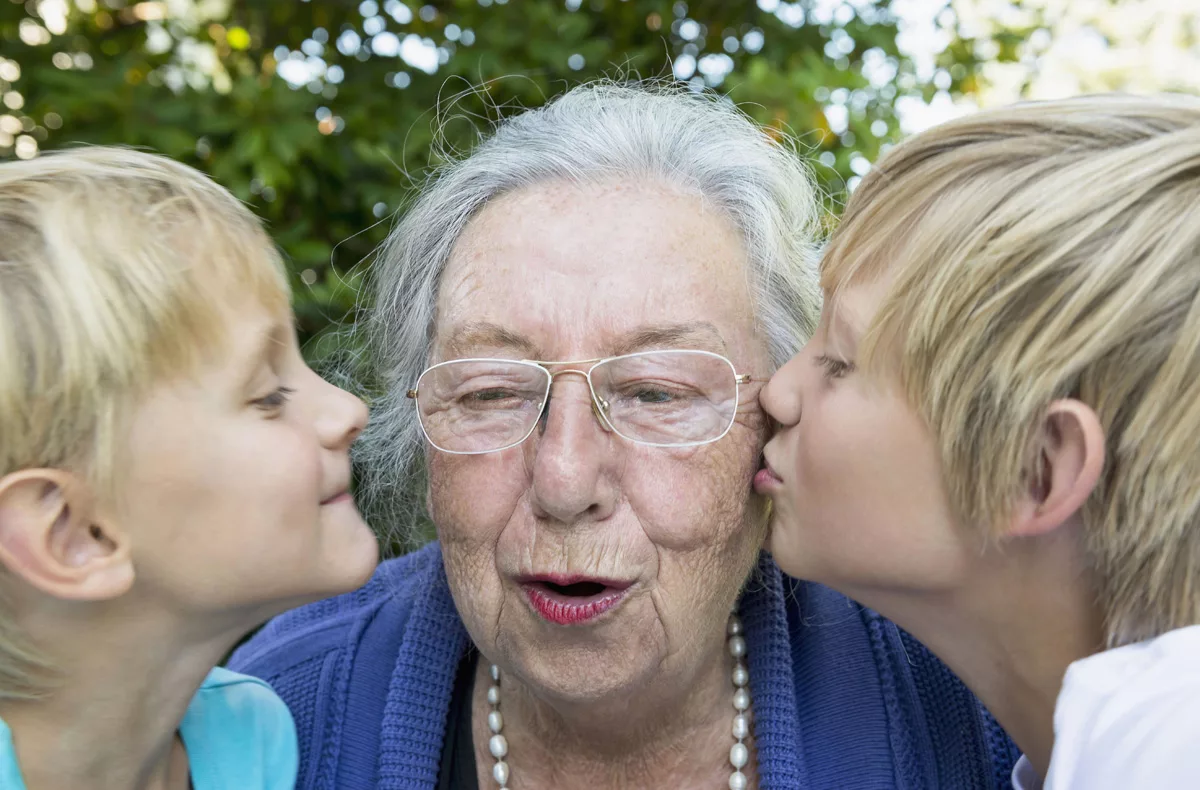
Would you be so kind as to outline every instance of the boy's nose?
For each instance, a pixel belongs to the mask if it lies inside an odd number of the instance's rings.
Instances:
[[[776,372],[759,393],[759,401],[766,414],[775,422],[782,426],[789,426],[798,423],[802,413],[800,390],[801,380],[800,376],[804,353],[800,352]]]
[[[317,432],[323,446],[338,450],[348,448],[358,437],[365,427],[368,417],[368,408],[360,398],[331,384],[326,384],[328,389],[321,413],[317,421]]]

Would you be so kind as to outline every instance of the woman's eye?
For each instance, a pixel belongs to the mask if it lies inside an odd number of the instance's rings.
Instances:
[[[512,396],[508,391],[496,389],[490,389],[477,392],[472,394],[473,399],[481,401],[492,401],[501,400]]]
[[[295,390],[284,386],[280,386],[266,396],[257,399],[251,402],[255,407],[265,411],[274,411],[283,407]]]
[[[654,380],[629,380],[609,383],[601,386],[601,390],[611,393],[612,398],[636,405],[657,405],[670,404],[687,400],[694,397],[693,389],[679,383]],[[610,399],[609,395],[602,395],[606,399]]]
[[[457,405],[461,408],[480,411],[489,410],[499,410],[522,409],[527,407],[529,403],[538,400],[539,395],[534,393],[517,391],[508,388],[498,387],[490,387],[471,391],[463,394],[456,399]]]
[[[674,399],[673,395],[661,389],[647,388],[643,388],[633,392],[632,395],[634,399],[641,403],[665,403]]]
[[[817,364],[821,366],[826,377],[830,379],[836,379],[841,378],[855,369],[852,362],[822,354],[816,357]]]

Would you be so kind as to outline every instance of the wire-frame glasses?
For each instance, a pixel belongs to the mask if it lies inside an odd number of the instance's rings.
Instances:
[[[720,354],[698,350],[653,350],[607,358],[559,362],[486,358],[455,359],[427,367],[407,396],[416,401],[420,426],[433,448],[455,454],[479,454],[498,451],[518,445],[532,434],[548,402],[553,378],[566,374],[584,375],[590,387],[593,410],[603,426],[628,440],[657,447],[689,447],[714,442],[725,436],[733,424],[739,403],[740,386],[752,380],[750,374],[738,374],[732,363]]]

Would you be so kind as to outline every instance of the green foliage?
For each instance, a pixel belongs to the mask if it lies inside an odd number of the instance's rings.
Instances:
[[[899,132],[894,105],[901,95],[931,96],[934,86],[916,78],[914,64],[896,49],[897,23],[886,2],[761,4],[705,0],[672,3],[656,0],[449,0],[418,7],[397,2],[197,0],[182,14],[179,3],[76,0],[55,17],[57,2],[0,0],[0,98],[0,157],[31,154],[32,138],[41,150],[81,143],[118,143],[156,150],[208,172],[259,212],[290,261],[302,340],[310,341],[355,317],[358,286],[371,254],[430,166],[469,149],[491,122],[515,108],[535,106],[571,85],[598,76],[655,76],[690,75],[693,85],[720,87],[764,124],[797,134],[813,154],[814,168],[835,209],[847,179]],[[844,115],[844,129],[831,130],[830,114]],[[307,343],[311,357],[333,344]]]

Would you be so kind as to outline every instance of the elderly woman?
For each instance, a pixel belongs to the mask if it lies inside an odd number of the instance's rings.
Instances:
[[[379,262],[371,341],[388,387],[366,442],[367,485],[399,503],[416,490],[437,528],[438,542],[387,564],[358,592],[296,610],[274,621],[234,657],[233,666],[269,680],[291,707],[299,732],[302,788],[396,788],[987,788],[1003,786],[1015,756],[1004,733],[949,671],[893,625],[825,588],[785,578],[761,549],[767,532],[765,501],[751,492],[768,426],[755,400],[763,379],[810,334],[819,308],[813,265],[814,195],[798,159],[725,101],[670,90],[602,84],[577,88],[547,106],[505,121],[472,155],[440,172],[397,227]]]

